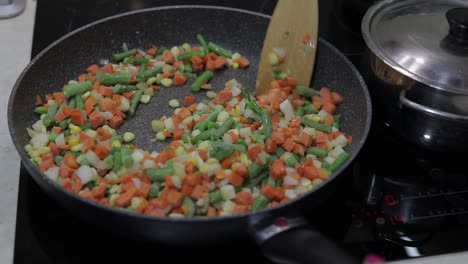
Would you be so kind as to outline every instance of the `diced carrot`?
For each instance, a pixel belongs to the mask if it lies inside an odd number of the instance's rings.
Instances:
[[[250,145],[248,149],[248,155],[251,160],[257,160],[255,159],[259,156],[258,155],[262,150],[262,148],[260,144],[252,144],[254,145]]]
[[[328,135],[324,133],[316,133],[315,141],[318,143],[322,143],[328,141],[329,139],[328,140]]]
[[[324,124],[328,125],[332,125],[334,123],[334,119],[332,115],[328,115],[324,117],[323,122]]]
[[[173,64],[174,62],[174,56],[172,54],[169,50],[165,50],[162,55],[163,57],[163,61],[167,64]]]
[[[274,180],[283,178],[286,174],[286,166],[283,160],[284,159],[276,159],[272,164],[272,166],[270,171],[270,175]]]
[[[180,192],[172,190],[170,191],[169,192],[167,198],[168,203],[173,206],[180,206],[184,197],[184,195]]]
[[[106,97],[112,97],[113,93],[113,91],[112,87],[108,87],[108,86],[101,85],[99,89],[99,94],[100,94]]]
[[[101,98],[98,103],[101,110],[102,111],[106,111],[113,110],[114,108],[114,102],[109,98]]]
[[[126,92],[122,93],[123,96],[129,100],[131,100],[131,99],[133,96],[134,92]]]
[[[125,207],[129,205],[130,205],[132,199],[135,195],[137,190],[136,187],[133,187],[131,188],[122,194],[115,200],[115,204],[120,207]]]
[[[206,190],[202,185],[196,185],[193,190],[190,196],[194,199],[198,199],[196,200],[203,198],[205,196]]]
[[[296,144],[294,150],[292,151],[296,154],[301,155],[299,156],[304,156],[306,149],[306,147],[304,145],[300,144]]]
[[[190,109],[189,111],[187,108],[181,108],[178,114],[177,114],[182,120],[191,115]]]
[[[173,149],[166,149],[157,156],[155,160],[156,160],[156,162],[164,163],[168,161],[166,160],[173,159],[171,158],[175,157],[175,150]]]
[[[61,151],[60,150],[54,142],[50,142],[48,145],[48,146],[51,150],[51,152],[55,155],[60,155]]]
[[[48,170],[50,168],[54,167],[54,159],[52,155],[48,154],[47,155],[43,155],[41,158],[41,162],[39,167],[42,172],[44,172]]]
[[[87,75],[86,74],[82,74],[78,77],[78,81],[81,82],[82,82],[86,81]]]
[[[102,73],[105,74],[113,74],[114,72],[114,71],[113,67],[111,63],[109,63],[107,64],[102,67],[101,68]]]
[[[177,61],[175,62],[174,62],[173,66],[176,70],[177,72],[178,70],[181,64],[182,65],[183,65],[183,61]]]
[[[195,186],[201,184],[202,180],[200,174],[196,173],[194,174],[190,174],[186,175],[183,182],[188,185],[191,186]]]
[[[233,212],[235,214],[245,213],[249,211],[248,206],[246,205],[239,205],[237,203],[234,207]]]
[[[206,216],[211,217],[213,217],[217,215],[217,213],[215,208],[210,206],[207,211]]]
[[[69,153],[67,153],[63,158],[63,163],[64,161],[65,165],[73,169],[77,169],[80,166],[76,160],[76,157],[73,155]]]
[[[322,87],[320,90],[320,95],[323,103],[324,102],[331,102],[332,98],[331,100],[331,93],[330,89],[326,87]]]
[[[320,168],[316,169],[318,170],[318,175],[320,179],[325,180],[327,179],[329,175],[328,176],[328,171],[324,168]]]
[[[85,110],[86,114],[87,114],[91,113],[94,109],[95,104],[96,106],[97,100],[92,96],[90,96],[86,98],[84,105]]]
[[[272,154],[276,152],[277,146],[276,142],[270,139],[270,140],[267,141],[265,146],[265,150],[268,154]]]
[[[338,105],[342,103],[343,103],[343,97],[339,94],[336,92],[332,92],[331,95],[331,102],[336,105]]]
[[[64,179],[62,183],[62,187],[70,191],[72,191],[73,184],[72,183],[70,180],[71,179],[65,178],[67,179]]]
[[[93,195],[94,198],[99,199],[104,197],[106,191],[106,187],[107,187],[105,183],[100,183],[99,186],[98,186],[91,191]]]
[[[36,106],[39,106],[43,104],[41,96],[37,95],[36,96]]]
[[[315,109],[320,109],[322,107],[322,103],[319,101],[313,101],[312,104]]]
[[[137,189],[136,195],[142,197],[147,197],[149,193],[150,188],[150,184],[147,183],[143,181],[141,181],[141,185],[140,188]]]
[[[83,187],[84,185],[81,180],[77,179],[75,179],[75,182],[72,187],[72,192],[75,193],[79,193]]]
[[[189,106],[195,103],[196,99],[195,97],[191,96],[184,96],[184,104],[185,106]]]
[[[251,193],[250,192],[242,191],[238,193],[237,192],[235,199],[233,200],[237,203],[245,205],[250,205],[253,203],[254,199]]]
[[[227,177],[228,181],[228,182],[237,187],[237,186],[241,186],[244,180],[243,177],[242,177],[234,172],[233,172]]]
[[[294,128],[300,128],[301,126],[301,117],[294,117],[290,122],[289,127]]]
[[[296,144],[293,139],[294,138],[288,137],[285,141],[283,145],[282,146],[286,151],[291,152],[293,151]]]
[[[62,108],[62,111],[65,116],[66,117],[70,117],[71,115],[72,110],[73,110],[70,106],[66,105]]]
[[[170,78],[172,75],[169,73],[162,73],[162,77],[165,78]]]
[[[85,124],[86,121],[84,116],[80,109],[78,108],[71,110],[70,116],[73,124],[77,125],[81,125]]]
[[[94,111],[89,114],[89,121],[91,124],[92,128],[94,128],[94,129],[100,126],[103,121],[103,119],[100,115],[98,111]]]
[[[190,59],[190,61],[191,61],[193,65],[191,66],[196,65],[202,65],[203,61],[204,60],[200,57],[196,55],[194,57],[193,55]]]
[[[232,94],[231,90],[225,89],[221,90],[218,94],[218,96],[221,100],[225,100],[226,102],[231,100],[232,98]]]
[[[89,66],[86,70],[88,72],[93,73],[91,74],[96,74],[100,69],[96,64],[93,64]]]
[[[185,196],[190,196],[194,188],[193,186],[185,185],[183,185],[181,191],[181,193]]]
[[[194,64],[193,63],[192,68],[195,73],[201,72],[203,69],[203,64],[199,63],[201,64]]]
[[[55,92],[51,95],[53,95],[54,100],[57,105],[61,105],[65,100],[66,102],[66,98],[65,95],[61,92]]]
[[[155,56],[157,52],[157,48],[155,47],[153,47],[149,49],[145,52],[150,55]]]
[[[236,60],[236,61],[239,65],[240,68],[245,68],[249,66],[250,65],[250,61],[245,57],[243,56]]]
[[[285,196],[285,189],[281,187],[276,187],[275,190],[274,200],[279,201],[281,201]]]
[[[278,144],[280,145],[284,143],[286,139],[285,138],[284,133],[278,131],[274,131],[271,136],[272,140]]]
[[[335,105],[331,103],[325,102],[323,105],[322,109],[329,113],[329,114],[333,114],[332,115],[336,113],[336,107]]]
[[[176,129],[173,133],[173,136],[174,140],[178,140],[182,139],[182,137],[185,133],[184,129],[180,128]]]
[[[275,194],[275,189],[271,184],[267,184],[261,189],[261,193],[265,196],[270,200],[272,200],[274,198]]]
[[[187,79],[187,77],[178,71],[176,71],[174,75],[174,85],[179,86],[184,85],[186,83]]]
[[[59,168],[59,176],[64,178],[68,178],[69,177],[73,174],[74,170],[75,169],[70,168],[64,164],[62,164]]]
[[[100,145],[96,145],[93,149],[93,153],[94,151],[96,155],[101,159],[102,159],[106,158],[109,154],[109,150],[108,150],[104,147]]]
[[[302,99],[295,99],[291,102],[293,102],[292,105],[293,103],[293,108],[296,109],[305,104],[304,100]]]
[[[114,129],[119,127],[123,122],[123,118],[117,115],[116,115],[112,117],[109,124],[110,127],[114,128]]]
[[[304,170],[304,176],[309,179],[312,180],[313,180],[319,177],[319,175],[317,169],[312,165],[308,166],[306,166]]]
[[[206,70],[208,70],[212,71],[216,70],[216,62],[213,60],[208,60],[206,63]]]

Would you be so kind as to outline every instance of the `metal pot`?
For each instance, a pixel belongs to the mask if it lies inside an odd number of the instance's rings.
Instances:
[[[362,32],[368,48],[366,60],[363,64],[363,74],[367,81],[377,114],[390,128],[404,139],[423,147],[439,151],[465,151],[468,147],[468,2],[464,0],[389,0],[379,2],[367,11],[362,23]]]

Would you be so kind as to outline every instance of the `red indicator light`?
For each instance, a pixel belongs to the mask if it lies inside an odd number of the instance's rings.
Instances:
[[[394,197],[395,196],[391,195],[387,194],[389,195],[385,195],[384,199],[385,201],[388,206],[393,206],[397,204],[397,202]]]

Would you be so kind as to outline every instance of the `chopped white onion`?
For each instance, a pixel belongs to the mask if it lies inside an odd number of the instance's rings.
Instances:
[[[222,187],[228,184],[229,183],[227,178],[226,178],[222,180],[217,183],[217,186],[221,188]]]
[[[34,131],[42,133],[46,133],[47,130],[46,129],[45,125],[44,125],[42,120],[39,120],[33,124],[32,127]]]
[[[235,97],[241,94],[241,89],[237,88],[238,87],[233,87],[231,91],[233,96]]]
[[[196,108],[196,110],[202,110],[206,108],[207,106],[207,105],[203,103],[199,103]]]
[[[229,106],[233,107],[239,103],[239,102],[237,98],[232,98],[234,99],[231,99],[228,103]]]
[[[294,190],[290,189],[287,189],[285,192],[285,196],[289,198],[289,199],[293,199],[297,197],[297,195]]]
[[[319,161],[315,159],[313,159],[313,163],[316,168],[321,168],[322,163]]]
[[[283,183],[286,185],[290,185],[294,186],[298,184],[299,183],[298,180],[288,175],[284,177]]]
[[[182,185],[182,184],[179,177],[175,175],[173,176],[171,176],[172,182],[177,189],[180,189]]]
[[[250,127],[246,127],[244,128],[240,128],[239,131],[239,135],[244,138],[248,136],[250,136],[248,137],[252,136],[252,131]]]
[[[234,202],[227,200],[229,201],[226,201],[223,205],[222,212],[227,213],[232,213],[236,205]]]
[[[59,167],[55,166],[48,169],[48,170],[44,172],[45,175],[52,180],[56,180],[59,174]]]
[[[34,148],[37,148],[46,147],[49,141],[49,137],[47,134],[43,133],[40,133],[31,138],[30,143],[32,144]]]
[[[121,99],[121,104],[117,107],[115,108],[118,110],[123,112],[127,112],[130,108],[130,103],[128,99],[122,96]]]
[[[107,111],[105,112],[100,112],[99,115],[105,119],[108,120],[112,119],[113,115],[113,114]]]
[[[172,118],[167,118],[169,119],[164,120],[164,124],[166,128],[169,132],[173,132],[177,129],[176,128],[173,122]]]
[[[128,51],[128,47],[126,43],[127,42],[123,42],[122,47],[123,51]]]
[[[141,151],[138,150],[134,151],[131,155],[132,159],[136,162],[140,162],[144,157],[144,155]]]
[[[223,138],[223,142],[227,143],[228,144],[233,144],[233,140],[231,135],[227,133],[225,134],[224,134]]]
[[[324,161],[328,163],[328,164],[332,164],[335,160],[336,159],[330,156],[326,156],[324,159]]]
[[[248,118],[253,115],[253,111],[250,109],[245,109],[244,114],[243,112],[244,117]]]
[[[91,169],[88,165],[83,165],[78,168],[76,172],[77,175],[80,179],[83,184],[85,184],[91,181],[93,177],[93,173]]]
[[[285,100],[280,104],[280,108],[284,115],[286,121],[289,121],[295,117],[294,110],[292,105],[289,100]]]
[[[344,152],[343,148],[341,146],[337,146],[329,152],[328,155],[336,159],[338,156]]]
[[[150,160],[146,159],[143,164],[143,167],[146,169],[150,168],[154,168],[156,164],[153,160]]]
[[[152,157],[155,158],[161,153],[156,152],[158,151],[153,151],[151,154]]]
[[[329,115],[329,113],[322,109],[323,110],[320,110],[317,114],[319,117],[323,119],[324,118],[328,115]]]
[[[236,193],[234,187],[234,186],[227,184],[229,185],[222,186],[220,189],[224,201],[230,200],[236,197]]]
[[[96,167],[96,166],[99,162],[100,161],[101,161],[97,155],[91,150],[88,150],[85,155],[86,157],[86,158],[92,166]]]

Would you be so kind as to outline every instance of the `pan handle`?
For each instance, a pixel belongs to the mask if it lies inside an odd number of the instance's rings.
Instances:
[[[297,263],[359,263],[359,261],[349,255],[337,245],[312,227],[302,218],[278,218],[262,228],[256,228],[254,235],[262,250],[265,256],[276,263],[288,264]]]

